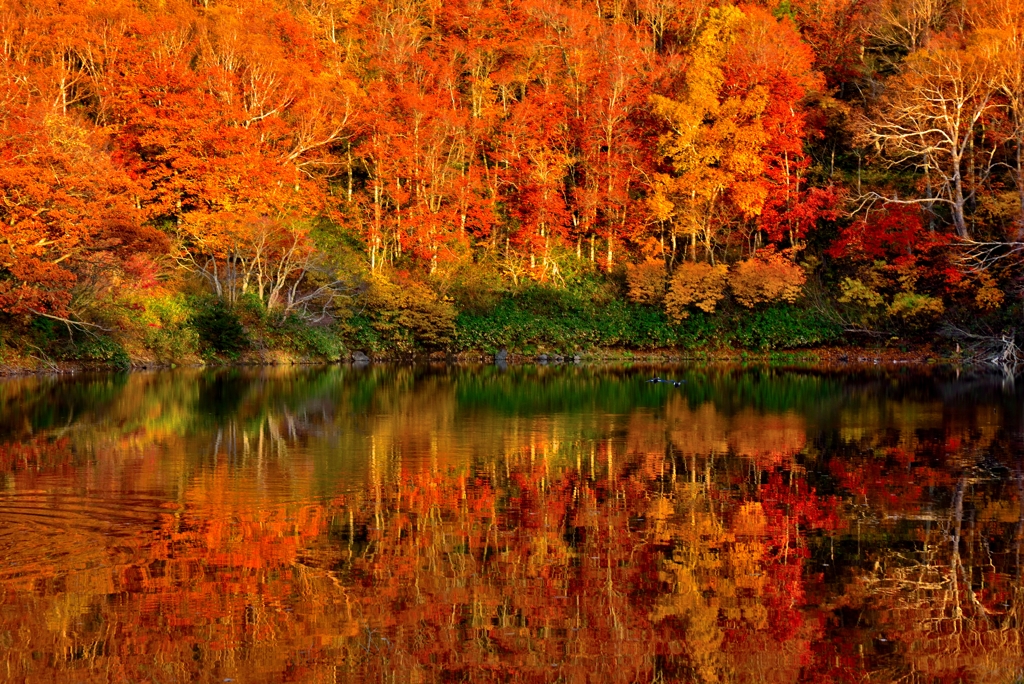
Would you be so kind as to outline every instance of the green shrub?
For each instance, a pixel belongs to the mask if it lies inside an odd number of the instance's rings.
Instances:
[[[908,327],[912,329],[923,329],[934,323],[944,312],[944,305],[941,299],[922,294],[911,292],[900,292],[895,295],[891,303],[887,308],[888,315],[900,320]]]
[[[195,298],[192,303],[193,311],[189,321],[208,350],[234,358],[250,346],[249,338],[236,312],[219,299],[205,298]]]
[[[108,332],[81,329],[50,318],[40,316],[35,318],[29,326],[29,331],[35,347],[59,360],[100,363],[118,368],[128,368],[131,364],[129,355],[121,343],[110,336]]]
[[[477,262],[469,261],[461,263],[449,279],[447,291],[458,310],[476,313],[483,313],[493,308],[499,301],[504,288],[500,272],[489,259]]]
[[[146,310],[140,318],[142,343],[156,358],[164,361],[179,360],[199,352],[200,342],[199,334],[191,322],[192,312],[187,299],[180,294],[171,297],[150,299],[146,304]]]
[[[693,348],[714,341],[715,330],[708,316],[699,313],[677,325],[672,323],[660,308],[616,299],[606,299],[604,292],[583,287],[562,290],[533,285],[514,295],[508,295],[489,311],[483,313],[461,312],[456,321],[455,345],[457,349],[494,351],[503,348],[527,352],[542,350],[572,351],[600,347],[622,347],[636,349],[675,347]]]
[[[105,336],[87,336],[79,339],[67,352],[67,357],[77,360],[101,363],[122,369],[129,368],[131,364],[130,357],[122,345],[115,340]]]
[[[371,281],[366,298],[366,311],[360,318],[355,348],[377,350],[386,349],[408,352],[419,350],[432,350],[449,348],[455,332],[456,311],[451,302],[440,297],[423,284],[411,281],[399,283],[389,281],[385,276],[377,275]],[[369,329],[362,328],[367,322]]]
[[[327,360],[338,360],[344,351],[344,346],[334,328],[316,327],[297,317],[292,316],[284,321],[278,332],[284,337],[283,345],[292,349],[305,356]]]
[[[765,350],[798,348],[837,342],[841,337],[842,331],[841,327],[814,312],[787,305],[778,305],[768,309],[747,314],[739,318],[733,337],[736,345],[743,348]]]
[[[374,326],[374,321],[372,316],[366,313],[361,313],[349,317],[341,326],[341,333],[349,348],[366,352],[378,352],[387,350],[387,344],[385,340]]]

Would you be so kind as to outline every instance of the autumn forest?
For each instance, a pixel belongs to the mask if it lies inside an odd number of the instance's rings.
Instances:
[[[1021,316],[1019,258],[1024,248],[1024,7],[1016,0],[788,0],[736,5],[700,0],[193,0],[0,0],[0,358],[82,359],[114,364],[283,353],[310,358],[337,358],[354,350],[381,352],[699,348],[775,349],[882,340],[914,341],[1006,334]]]

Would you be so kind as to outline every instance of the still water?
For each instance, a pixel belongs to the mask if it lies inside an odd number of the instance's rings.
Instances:
[[[856,374],[732,367],[496,368],[393,367],[176,372],[0,381],[0,681],[13,682],[658,682],[1020,682],[1024,675],[1022,545],[1024,530],[1024,396],[1000,379],[891,371]],[[682,382],[680,386],[644,382],[654,374]]]

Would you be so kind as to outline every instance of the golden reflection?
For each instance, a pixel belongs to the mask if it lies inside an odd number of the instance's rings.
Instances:
[[[1015,681],[1022,668],[1020,551],[1024,523],[1020,447],[1001,397],[951,405],[920,390],[882,401],[873,385],[838,379],[725,371],[689,375],[685,390],[648,386],[641,376],[582,369],[537,369],[510,373],[389,368],[131,375],[66,383],[22,380],[0,387],[0,477],[0,670],[9,681],[555,681],[582,682]]]

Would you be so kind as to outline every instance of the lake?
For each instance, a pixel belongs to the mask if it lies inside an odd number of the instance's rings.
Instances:
[[[10,379],[0,382],[0,681],[29,682],[1021,682],[1024,677],[1024,592],[1021,552],[1024,528],[1024,395],[1005,379],[938,369],[877,368],[853,372],[730,366],[620,367],[368,367],[233,369]],[[647,383],[655,375],[680,383]]]

